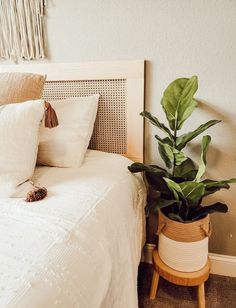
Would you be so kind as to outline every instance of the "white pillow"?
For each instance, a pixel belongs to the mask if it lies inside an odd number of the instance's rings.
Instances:
[[[94,95],[87,97],[77,97],[54,101],[50,101],[50,103],[55,110],[59,121],[59,126],[52,129],[47,128],[42,125],[40,129],[40,140],[37,161],[38,164],[43,165],[59,167],[79,167],[83,162],[84,156],[88,146],[93,130],[94,123],[96,118],[99,95]]]
[[[44,112],[44,100],[38,100],[36,101],[29,101],[19,104],[14,104],[4,105],[0,107],[0,197],[9,197],[13,195],[17,186],[30,178],[33,173],[36,161],[38,145],[38,139],[39,129]]]

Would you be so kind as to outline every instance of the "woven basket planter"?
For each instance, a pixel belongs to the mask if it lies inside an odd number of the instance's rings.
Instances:
[[[160,257],[168,266],[178,271],[189,272],[198,271],[206,265],[208,256],[208,240],[211,233],[211,227],[209,217],[209,215],[197,221],[189,223],[183,223],[172,220],[168,218],[159,210],[158,230],[157,233],[159,237],[158,249]]]

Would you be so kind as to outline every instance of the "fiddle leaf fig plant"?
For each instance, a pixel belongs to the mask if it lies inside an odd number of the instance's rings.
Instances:
[[[212,138],[208,135],[203,136],[201,142],[201,150],[199,162],[197,165],[183,150],[188,143],[212,126],[220,122],[220,120],[211,120],[201,125],[191,132],[180,134],[179,133],[185,122],[191,115],[197,106],[197,101],[193,98],[198,88],[198,80],[196,75],[190,78],[180,78],[172,82],[164,92],[161,102],[162,107],[165,113],[168,125],[163,124],[154,116],[150,112],[144,111],[140,114],[160,131],[165,136],[155,135],[160,156],[164,162],[166,169],[156,165],[151,165],[139,163],[134,163],[127,168],[133,173],[140,172],[144,172],[147,181],[152,192],[148,197],[148,211],[156,211],[160,209],[171,219],[181,222],[191,222],[202,218],[210,213],[217,212],[227,213],[228,209],[227,205],[219,202],[206,206],[201,205],[203,198],[221,189],[229,189],[231,183],[236,183],[236,178],[220,181],[208,179],[203,179],[205,173],[207,162],[207,152]]]

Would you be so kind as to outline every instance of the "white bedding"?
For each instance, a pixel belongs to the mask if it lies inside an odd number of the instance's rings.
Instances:
[[[80,169],[67,169],[47,167],[38,167],[35,172],[34,179],[37,184],[47,187],[49,194],[47,198],[39,202],[27,203],[20,199],[0,199],[0,307],[39,308],[63,307],[94,308],[98,307],[107,308],[137,308],[137,270],[140,259],[144,228],[144,214],[145,190],[143,182],[140,177],[135,176],[128,171],[127,167],[131,162],[127,159],[118,155],[88,150],[86,156],[85,162]]]

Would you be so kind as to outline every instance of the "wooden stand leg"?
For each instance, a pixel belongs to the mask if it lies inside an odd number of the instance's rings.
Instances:
[[[199,308],[205,308],[205,294],[204,287],[204,283],[203,283],[199,285],[198,288],[198,304]]]
[[[157,270],[154,270],[152,280],[151,288],[150,292],[150,296],[149,296],[151,300],[155,299],[158,285],[159,279],[159,274],[155,271]]]

